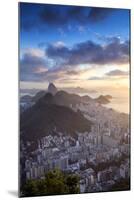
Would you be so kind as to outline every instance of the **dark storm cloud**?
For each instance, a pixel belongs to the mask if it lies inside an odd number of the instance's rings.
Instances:
[[[43,50],[41,53],[37,51],[32,51],[25,52],[23,56],[20,61],[20,80],[37,81],[41,81],[46,80],[50,81],[55,80],[65,77],[71,78],[70,77],[74,77],[82,73],[85,73],[85,69],[80,69],[78,65],[82,64],[95,65],[102,66],[108,64],[125,64],[129,62],[129,41],[122,42],[119,38],[114,38],[104,45],[98,44],[94,42],[90,41],[86,41],[75,45],[71,48],[68,48],[67,46],[59,44],[49,44],[45,50],[45,55],[42,55]],[[127,75],[127,72],[116,70],[105,74],[106,76]],[[100,77],[91,77],[90,80],[97,80],[103,79]]]
[[[62,10],[62,5],[61,7],[57,5],[45,5],[43,9],[41,11],[39,15],[39,17],[42,23],[51,25],[55,25],[54,26],[58,24],[58,25],[62,25],[66,23],[67,23],[68,20],[66,12],[63,13]]]
[[[62,78],[68,77],[68,80],[71,76],[78,75],[82,72],[79,70],[73,69],[68,66],[69,67],[63,67],[61,66],[56,68],[55,66],[51,68],[48,67],[49,63],[49,62],[46,57],[45,59],[43,56],[39,56],[35,54],[36,53],[31,51],[24,53],[24,54],[20,61],[20,80],[23,81],[37,81],[41,82],[45,80],[51,82],[49,81],[59,80]]]
[[[57,58],[64,59],[64,60],[68,58],[69,58],[70,54],[70,51],[68,47],[63,46],[59,46],[51,45],[52,44],[48,45],[48,46],[46,51],[48,56],[50,56],[52,58]]]
[[[77,22],[81,24],[88,24],[90,23],[99,22],[103,20],[109,16],[115,9],[105,8],[92,8],[76,6],[65,6],[51,5],[51,7],[48,5],[46,5],[40,14],[40,19],[45,23],[55,25],[64,25],[68,23],[69,22]]]
[[[30,54],[32,53],[25,53],[21,61],[21,65],[25,66],[27,68],[33,68],[38,65],[44,65],[45,63],[44,59],[41,57],[33,55]]]
[[[51,5],[46,5],[42,11],[41,10],[40,17],[41,21],[45,24],[47,24],[55,26],[65,26],[65,25],[70,23],[71,22],[77,22],[78,24],[85,23],[89,23],[89,18],[90,8],[75,6],[65,6]]]
[[[94,23],[97,22],[99,22],[103,20],[109,16],[114,10],[115,12],[115,9],[109,8],[102,8],[94,7],[96,8],[91,8],[91,10],[89,14],[89,20]]]
[[[83,42],[75,45],[71,48],[66,47],[64,46],[58,47],[51,45],[50,44],[46,50],[46,53],[49,58],[56,60],[56,59],[63,65],[69,65],[88,64],[96,64],[100,65],[109,64],[121,64],[128,63],[129,61],[129,41],[121,42],[120,39],[115,39],[105,45],[98,44],[94,42],[90,41]]]
[[[27,80],[28,81],[39,81],[41,78],[41,74],[37,71],[41,68],[45,70],[47,70],[46,65],[47,67],[47,61],[43,58],[39,56],[33,55],[31,55],[33,54],[32,53],[28,53],[28,52],[24,54],[22,59],[20,61],[20,77],[21,81]]]
[[[67,6],[59,5],[39,4],[21,3],[20,6],[20,25],[23,30],[28,31],[34,28],[39,29],[43,27],[44,28],[49,25],[51,27],[65,27],[65,25],[72,23],[79,25],[87,24],[92,23],[99,22],[103,20],[109,16],[115,9],[103,8],[96,8],[77,6]]]
[[[127,76],[129,74],[128,71],[117,70],[113,70],[105,74],[108,76]]]

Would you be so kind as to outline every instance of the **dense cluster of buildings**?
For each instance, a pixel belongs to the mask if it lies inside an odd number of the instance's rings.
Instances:
[[[129,160],[130,152],[130,136],[129,131],[128,124],[123,117],[114,111],[110,110],[98,105],[96,105],[95,109],[89,105],[81,105],[74,107],[75,111],[79,108],[88,119],[92,119],[93,123],[91,131],[82,133],[78,132],[76,133],[75,137],[57,131],[55,127],[52,134],[45,134],[48,135],[38,140],[38,146],[25,160],[25,164],[24,168],[26,180],[44,178],[45,173],[56,168],[60,168],[63,172],[68,173],[77,174],[80,178],[80,189],[81,193],[86,192],[104,191],[108,191],[115,183],[121,179],[125,179],[129,178],[130,166]],[[31,142],[27,142],[27,146],[31,146]]]

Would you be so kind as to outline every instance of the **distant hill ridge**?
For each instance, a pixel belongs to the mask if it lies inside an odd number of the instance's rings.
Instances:
[[[88,102],[93,101],[97,102],[101,104],[105,104],[109,103],[112,98],[112,96],[108,95],[101,95],[97,98],[94,99],[87,95],[83,96],[80,96],[76,94],[66,92],[62,90],[58,91],[58,90],[54,84],[52,83],[50,83],[47,91],[41,91],[37,92],[35,96],[33,97],[27,95],[22,97],[21,100],[25,100],[29,102],[29,101],[33,102],[37,102],[39,100],[43,100],[48,103],[48,98],[50,101],[49,103],[51,103],[59,105],[65,105],[67,106],[71,104],[76,104],[82,102]],[[52,95],[47,95],[50,94]],[[42,98],[44,99],[41,99]]]

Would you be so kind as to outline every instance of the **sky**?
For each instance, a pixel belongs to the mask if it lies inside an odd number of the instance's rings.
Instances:
[[[121,9],[103,8],[91,7],[69,6],[44,4],[26,3],[19,3],[20,38],[20,89],[30,89],[34,88],[39,89],[45,89],[50,82],[53,82],[57,87],[64,88],[70,88],[79,87],[89,89],[103,90],[112,89],[128,90],[129,86],[129,47],[130,37],[129,32],[130,14],[128,9]]]

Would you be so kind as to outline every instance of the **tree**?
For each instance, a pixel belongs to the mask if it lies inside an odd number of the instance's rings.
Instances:
[[[67,187],[64,180],[64,176],[62,172],[59,170],[57,169],[53,171],[49,171],[46,175],[45,177],[46,193],[48,195],[64,194],[68,193],[67,192]]]
[[[79,177],[76,175],[68,175],[66,178],[66,184],[68,189],[68,193],[71,194],[73,194],[80,193],[79,182]]]
[[[28,180],[30,181],[27,181],[23,188],[23,192],[24,196],[31,197],[29,196],[34,196],[38,195],[38,193],[37,182],[33,180]]]
[[[79,184],[79,179],[77,175],[73,175],[63,174],[63,172],[58,169],[52,170],[45,174],[45,176],[43,179],[35,180],[31,180],[27,181],[25,185],[22,188],[22,192],[23,196],[33,196],[50,195],[54,195],[67,194],[80,193]]]

